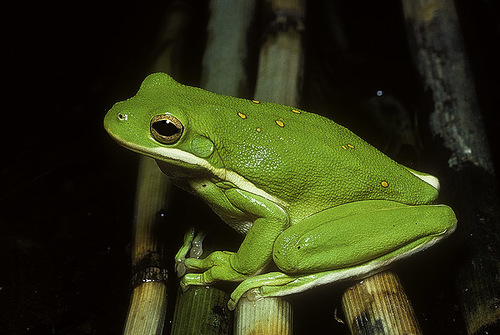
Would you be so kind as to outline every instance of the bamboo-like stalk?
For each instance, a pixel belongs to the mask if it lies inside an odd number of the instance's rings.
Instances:
[[[273,33],[266,36],[266,40],[262,46],[259,57],[259,64],[257,81],[254,96],[257,99],[264,101],[271,101],[292,106],[297,104],[300,98],[299,94],[303,71],[302,32],[304,28],[303,19],[305,15],[305,4],[303,0],[284,1],[282,0],[270,0],[266,2],[268,10],[272,11],[272,17],[275,17],[274,21],[269,23],[267,31]]]
[[[132,266],[135,271],[132,296],[124,332],[124,334],[161,334],[163,329],[167,303],[166,281],[168,277],[166,270],[162,265],[166,263],[163,258],[163,247],[159,238],[154,232],[158,223],[157,214],[165,206],[169,184],[168,180],[157,167],[154,160],[141,156],[138,175],[134,229],[134,238],[132,250]]]
[[[291,105],[297,105],[299,98],[299,91],[302,74],[302,63],[303,59],[302,42],[303,19],[305,10],[305,3],[300,0],[292,1],[266,1],[266,9],[272,12],[271,16],[275,18],[269,25],[267,31],[273,32],[267,36],[260,52],[258,74],[254,97],[259,100],[276,102]],[[267,298],[254,302],[249,301],[242,297],[236,308],[235,334],[241,335],[246,334],[291,334],[293,330],[293,314],[291,305],[285,300],[278,298]]]
[[[290,304],[279,298],[266,298],[258,301],[250,301],[247,299],[242,299],[238,305],[235,314],[235,335],[252,334],[292,334],[293,320],[293,310]]]
[[[190,288],[184,292],[178,292],[171,335],[200,334],[230,334],[232,326],[232,315],[227,308],[228,294],[222,290],[209,286],[199,286]]]
[[[209,40],[203,58],[203,66],[201,86],[206,89],[221,94],[233,96],[241,96],[247,93],[247,78],[245,70],[248,55],[247,40],[248,32],[255,14],[255,0],[240,1],[222,0],[210,0],[210,19],[207,27]]]
[[[167,288],[163,282],[148,282],[138,286],[133,290],[126,323],[124,331],[124,334],[162,334],[163,330],[167,304],[166,302],[167,296]]]
[[[345,291],[342,300],[343,308],[351,334],[364,334],[369,333],[392,334],[396,335],[401,334],[422,334],[418,324],[413,310],[398,278],[391,272],[387,271],[372,276],[349,288]]]
[[[486,137],[480,109],[476,96],[470,68],[467,60],[454,1],[422,0],[403,0],[403,9],[414,63],[422,79],[424,88],[431,98],[430,105],[430,128],[438,143],[434,143],[435,148],[440,147],[442,151],[436,160],[441,159],[441,171],[443,189],[454,195],[455,204],[454,208],[459,219],[457,233],[461,250],[467,250],[461,256],[461,262],[456,280],[457,291],[461,302],[461,309],[467,328],[468,334],[485,334],[500,328],[500,255],[498,251],[500,247],[500,205],[489,147]]]

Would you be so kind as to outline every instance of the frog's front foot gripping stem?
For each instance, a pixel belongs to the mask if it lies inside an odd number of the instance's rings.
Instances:
[[[186,263],[185,261],[189,252],[189,258],[199,258],[203,252],[202,244],[205,234],[201,232],[195,235],[195,231],[194,228],[190,228],[184,236],[183,244],[175,256],[175,270],[178,277],[182,277],[187,271]]]

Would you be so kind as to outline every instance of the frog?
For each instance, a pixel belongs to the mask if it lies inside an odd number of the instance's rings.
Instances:
[[[197,238],[193,230],[189,230],[175,260],[181,286],[185,289],[194,286],[209,285],[222,281],[239,283],[231,294],[227,307],[234,309],[243,296],[253,301],[268,297],[278,297],[305,291],[324,284],[365,278],[390,267],[393,263],[430,247],[452,234],[457,224],[455,213],[449,206],[436,203],[441,186],[437,177],[399,164],[346,128],[323,116],[291,106],[221,95],[196,87],[181,84],[165,73],[153,73],[146,77],[135,96],[113,105],[104,118],[104,128],[117,143],[130,150],[154,159],[161,170],[174,184],[202,199],[227,224],[244,236],[237,251],[213,251],[203,258],[189,256],[189,250],[195,248]]]

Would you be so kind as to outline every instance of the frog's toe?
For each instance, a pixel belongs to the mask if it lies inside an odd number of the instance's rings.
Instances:
[[[186,273],[182,278],[180,282],[181,287],[187,287],[194,285],[194,286],[207,285],[212,283],[204,279],[204,274],[202,273]]]
[[[239,287],[241,286],[240,284],[233,292],[228,303],[228,307],[230,310],[234,310],[234,309],[240,300],[241,298],[245,296],[247,300],[254,302],[259,300],[263,298],[260,293],[260,287],[257,287],[251,288],[247,290],[245,288]]]
[[[175,266],[175,270],[177,274],[178,277],[182,277],[186,272],[186,266],[184,262],[182,261],[180,262],[176,262]]]
[[[191,285],[184,284],[183,282],[180,282],[180,285],[182,292],[186,292],[189,288]]]
[[[193,285],[192,276],[193,275],[187,274],[185,276],[181,278],[179,283],[182,290],[184,292],[191,286]]]
[[[239,301],[236,301],[231,298],[228,302],[227,305],[228,309],[232,311],[235,309],[238,302]]]
[[[199,258],[203,253],[203,241],[206,235],[205,233],[201,232],[200,232],[196,234],[196,235],[191,241],[190,258]]]
[[[254,302],[260,300],[264,298],[262,290],[262,287],[257,287],[247,291],[245,294],[245,296],[249,301]]]
[[[231,300],[236,305],[239,300],[244,296],[251,301],[257,301],[269,295],[264,294],[265,290],[269,285],[274,286],[272,285],[280,286],[288,283],[294,279],[285,274],[278,272],[273,272],[265,274],[252,277],[245,280],[235,289],[231,295]]]
[[[174,258],[176,263],[183,263],[191,249],[193,240],[195,240],[195,233],[194,228],[190,228],[186,233],[184,237],[183,244],[179,250],[176,254]]]

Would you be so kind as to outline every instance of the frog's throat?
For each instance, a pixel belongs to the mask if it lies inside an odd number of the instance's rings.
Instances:
[[[155,148],[149,148],[146,154],[144,148],[139,147],[134,148],[129,145],[128,148],[130,149],[149,156],[155,159],[161,160],[182,162],[203,168],[222,180],[227,181],[233,184],[238,188],[263,197],[273,202],[285,207],[289,204],[286,202],[274,196],[259,188],[247,179],[235,172],[224,168],[218,168],[213,166],[206,160],[187,152],[178,149],[161,147]]]

